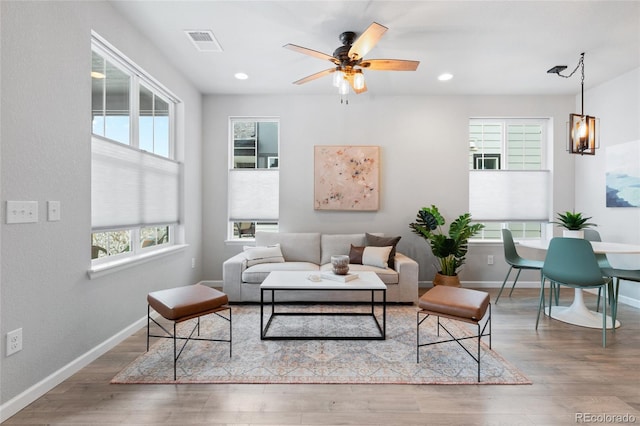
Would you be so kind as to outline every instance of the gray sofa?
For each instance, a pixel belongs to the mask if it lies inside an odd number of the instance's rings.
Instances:
[[[244,251],[230,258],[223,263],[223,290],[231,302],[260,302],[260,284],[271,271],[330,271],[332,267],[330,261],[332,255],[349,254],[351,246],[362,247],[376,237],[382,237],[382,234],[337,234],[258,232],[255,236],[255,247],[266,247],[279,245],[282,256],[275,261],[255,264],[247,259],[249,251]],[[416,303],[418,298],[418,263],[402,253],[395,252],[393,268],[384,268],[363,264],[350,264],[350,272],[367,271],[374,271],[387,286],[387,302]],[[301,291],[278,294],[278,301],[348,301],[369,301],[371,295],[367,292],[326,292]]]

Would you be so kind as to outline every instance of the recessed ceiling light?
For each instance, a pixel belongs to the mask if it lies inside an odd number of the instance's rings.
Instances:
[[[453,77],[453,75],[449,73],[444,73],[438,76],[438,78],[439,81],[447,81],[452,79]]]
[[[248,79],[248,75],[247,74],[242,72],[237,72],[239,73],[234,74],[234,77],[239,80],[244,80]]]

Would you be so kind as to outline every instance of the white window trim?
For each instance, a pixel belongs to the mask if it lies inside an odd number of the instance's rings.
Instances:
[[[134,76],[130,93],[130,106],[132,110],[139,111],[139,89],[140,85],[144,86],[169,104],[169,113],[172,118],[169,125],[170,139],[169,156],[168,160],[177,162],[181,168],[179,182],[181,198],[184,196],[183,180],[184,176],[183,163],[176,158],[178,150],[176,146],[178,142],[176,134],[176,105],[182,101],[167,88],[125,55],[92,30],[91,35],[91,48],[98,53],[126,72]],[[91,265],[87,272],[91,279],[147,262],[152,260],[185,250],[189,245],[185,243],[182,221],[180,219],[177,223],[169,224],[169,244],[143,248],[133,245],[132,251],[115,256],[91,259]],[[131,137],[138,130],[138,120],[131,120],[130,126],[130,145],[122,144],[138,150],[138,137]],[[183,200],[179,198],[178,202],[179,216],[181,216],[184,209]],[[138,232],[133,232],[132,241],[138,241]],[[101,136],[92,134],[92,138]],[[139,231],[139,227],[130,229]],[[143,226],[154,226],[152,223]],[[102,231],[110,231],[106,229]]]
[[[170,246],[155,249],[152,251],[144,252],[133,255],[122,257],[117,256],[117,258],[91,265],[87,272],[90,279],[94,279],[116,272],[154,260],[186,250],[189,246],[188,244],[175,244]]]

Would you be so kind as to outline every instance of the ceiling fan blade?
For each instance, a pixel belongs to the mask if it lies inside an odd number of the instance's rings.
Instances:
[[[373,22],[353,43],[348,54],[351,59],[359,59],[364,57],[378,42],[382,36],[387,30],[388,28],[377,23]]]
[[[336,71],[336,68],[330,68],[308,76],[292,83],[295,84],[300,85],[319,78],[332,73]]]
[[[384,59],[373,59],[364,61],[359,64],[360,67],[372,70],[401,71],[415,71],[420,63],[419,61],[406,60]]]
[[[283,47],[297,52],[321,59],[330,61],[337,64],[339,62],[333,56],[311,49],[300,46],[293,44],[287,44],[283,46]]]
[[[346,77],[352,89],[356,94],[360,94],[366,92],[367,90],[366,82],[365,80],[364,85],[361,89],[356,89],[354,82],[354,78],[355,74],[350,74],[346,76]]]

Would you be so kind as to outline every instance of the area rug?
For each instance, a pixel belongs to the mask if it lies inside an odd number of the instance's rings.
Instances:
[[[173,381],[173,345],[171,339],[159,339],[144,353],[114,377],[111,382],[115,384],[206,383],[299,384],[477,384],[477,364],[457,343],[451,342],[420,348],[420,363],[416,363],[416,307],[392,305],[387,308],[386,340],[278,340],[264,341],[260,339],[260,307],[255,305],[234,305],[233,310],[233,352],[229,357],[229,344],[199,341],[189,342],[178,360],[177,381]],[[275,334],[303,335],[309,333],[316,335],[373,335],[377,331],[372,317],[318,316],[289,316],[276,318],[269,330]],[[481,384],[532,384],[529,379],[484,342],[488,338],[484,337],[481,346]],[[201,319],[201,336],[214,338],[227,337],[229,330],[227,322],[212,314]],[[449,339],[444,331],[437,337],[435,317],[429,317],[420,327],[420,343]],[[315,305],[311,306],[285,306],[278,309],[309,309],[314,311],[359,310],[366,312],[367,306],[345,306]],[[463,323],[442,319],[448,329],[458,336],[471,335],[477,331]],[[472,353],[477,353],[477,339],[467,339],[464,343]],[[179,329],[185,334],[190,323],[183,323]]]

